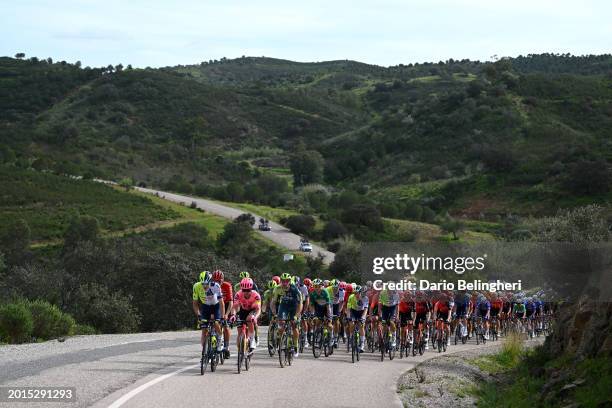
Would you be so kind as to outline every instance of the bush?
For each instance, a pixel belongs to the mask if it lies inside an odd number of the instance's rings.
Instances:
[[[56,330],[56,334],[58,337],[70,335],[74,334],[74,331],[76,326],[76,322],[74,318],[70,315],[66,313],[62,313],[61,317],[58,323]]]
[[[0,336],[2,340],[11,343],[20,343],[28,341],[31,339],[34,323],[33,317],[26,304],[22,303],[6,304],[0,308]]]
[[[138,329],[140,321],[140,317],[134,308],[131,304],[129,299],[119,292],[111,293],[106,286],[95,283],[89,284],[81,285],[76,292],[70,308],[74,315],[80,322],[94,327],[103,333],[122,333],[133,332]],[[67,320],[63,322],[66,326],[62,329],[66,330],[70,322]],[[74,320],[72,320],[72,327],[75,326]]]
[[[338,221],[333,219],[326,223],[323,229],[323,240],[328,241],[338,238],[347,234],[348,232],[344,225]]]
[[[351,224],[368,227],[370,229],[377,232],[383,232],[384,227],[380,213],[374,206],[367,204],[356,204],[342,212],[342,221],[347,224]]]
[[[311,216],[307,215],[295,215],[288,217],[285,225],[294,233],[300,235],[304,234],[307,235],[311,233],[316,223],[315,219]]]
[[[62,318],[62,313],[58,307],[42,300],[36,300],[34,301],[28,302],[28,307],[32,315],[34,324],[32,334],[36,339],[50,339],[58,336],[58,329],[59,323]]]
[[[87,325],[77,324],[74,329],[74,334],[77,335],[94,335],[98,333],[95,328],[89,325]]]

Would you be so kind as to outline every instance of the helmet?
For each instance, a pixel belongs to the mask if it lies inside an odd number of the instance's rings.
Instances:
[[[313,283],[314,286],[321,286],[323,282],[322,281],[321,279],[317,278],[315,278],[312,283]]]
[[[219,282],[223,281],[224,277],[224,275],[222,271],[220,270],[215,270],[212,275],[212,280],[218,282]]]
[[[279,285],[274,280],[270,280],[267,285],[268,288],[271,289],[272,289]]]
[[[242,290],[251,290],[253,287],[253,280],[250,278],[243,278],[240,283],[240,286]]]
[[[293,276],[293,282],[291,283],[295,283],[294,284],[299,286],[301,280],[299,276]]]
[[[361,292],[363,288],[361,286],[357,285],[356,289],[355,287],[355,292],[357,293],[361,293]]]
[[[419,298],[423,298],[424,296],[424,292],[422,291],[417,291],[416,293],[416,297]]]
[[[305,278],[303,281],[304,285],[308,287],[310,287],[312,285],[312,281],[308,278]]]
[[[249,272],[245,271],[241,271],[239,275],[240,279],[249,278],[250,276]]]
[[[366,287],[369,288],[371,288],[373,286],[373,282],[370,280],[369,279],[366,283]]]
[[[328,280],[324,280],[323,283],[324,286],[327,287],[329,286],[330,281]]]
[[[272,277],[272,280],[276,282],[278,284],[280,284],[281,280],[281,278],[280,277],[275,275],[275,276]]]
[[[355,291],[356,291],[356,288],[360,285],[357,285],[357,284],[353,282],[354,283],[351,283],[352,290]]]
[[[333,288],[337,288],[339,285],[339,281],[336,279],[332,279],[329,283],[329,285],[335,287]]]
[[[283,273],[282,275],[281,273],[280,279],[281,281],[286,280],[291,280],[291,275],[288,273]]]
[[[346,283],[344,282],[340,282],[339,285],[338,284],[340,290],[344,290],[346,287]]]
[[[364,286],[363,287],[358,287],[359,289],[359,291],[357,291],[363,295],[367,294],[368,288]]]
[[[209,283],[211,279],[211,275],[209,271],[202,271],[200,274],[200,281],[207,284]]]

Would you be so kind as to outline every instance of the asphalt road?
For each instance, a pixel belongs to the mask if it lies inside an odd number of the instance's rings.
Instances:
[[[139,191],[152,194],[157,194],[162,198],[171,201],[188,205],[195,201],[197,207],[211,213],[229,219],[234,219],[247,211],[226,206],[216,202],[209,200],[171,193],[146,188],[136,187]],[[263,236],[279,245],[292,251],[298,250],[300,243],[300,236],[292,233],[288,229],[277,223],[270,221],[269,224],[272,230],[266,232],[257,230],[258,221],[256,222],[253,228]],[[324,264],[330,264],[334,259],[333,253],[313,244],[313,250],[310,256],[324,255]],[[258,220],[261,216],[254,213],[250,213]]]
[[[53,407],[162,407],[247,405],[251,407],[302,407],[333,408],[386,407],[401,406],[396,394],[396,382],[400,375],[417,363],[441,355],[430,350],[423,356],[381,361],[378,354],[364,353],[360,362],[352,364],[342,344],[331,357],[314,359],[310,350],[300,355],[290,367],[280,368],[277,358],[269,358],[264,346],[265,339],[255,353],[250,370],[237,375],[235,354],[214,373],[207,372],[203,377],[199,371],[199,332],[193,331],[121,335],[77,336],[60,343],[56,341],[35,344],[0,346],[0,386],[64,386],[76,388],[77,401],[72,403],[52,403]],[[469,342],[466,346],[450,346],[449,353],[482,347]],[[49,407],[46,403],[14,404],[0,403],[0,407],[10,406]],[[267,327],[262,327],[260,335],[264,340]]]

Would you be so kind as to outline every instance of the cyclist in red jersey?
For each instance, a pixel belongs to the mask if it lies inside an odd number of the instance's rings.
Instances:
[[[415,307],[414,301],[414,297],[411,291],[406,290],[402,293],[400,297],[399,309],[400,329],[401,327],[400,336],[400,343],[403,344],[408,334],[408,344],[412,345],[412,323],[413,319],[412,315],[414,311]]]
[[[225,307],[225,315],[222,317],[225,321],[223,329],[224,341],[225,346],[224,349],[225,358],[230,358],[230,353],[229,348],[231,332],[228,322],[230,317],[234,314],[233,307],[233,288],[231,282],[224,280],[224,273],[220,270],[213,271],[212,280],[220,285],[223,300]]]
[[[418,327],[419,323],[423,321],[424,327],[424,333],[427,337],[428,330],[427,329],[427,324],[430,318],[431,312],[430,304],[425,295],[421,290],[416,293],[414,320],[413,321],[413,327]],[[426,342],[425,349],[429,349],[428,341]]]
[[[454,300],[445,293],[443,293],[438,296],[439,300],[435,303],[433,308],[435,319],[442,319],[449,324],[445,324],[445,330],[447,333],[447,346],[450,346],[450,329],[451,313],[454,306]]]

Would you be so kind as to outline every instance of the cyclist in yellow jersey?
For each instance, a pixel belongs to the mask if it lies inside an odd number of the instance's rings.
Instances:
[[[354,325],[357,321],[361,322],[359,329],[360,338],[359,353],[364,352],[365,330],[365,321],[368,311],[369,302],[366,294],[367,288],[357,286],[352,294],[348,298],[346,310],[346,314],[348,321],[347,336],[349,339],[353,332]]]
[[[212,275],[207,271],[203,271],[200,275],[200,281],[193,284],[193,300],[192,304],[193,310],[199,321],[207,321],[213,319],[216,332],[221,335],[222,334],[220,322],[225,312],[224,303],[222,300],[222,293],[220,287],[216,282],[212,281]],[[201,345],[204,346],[208,333],[207,328],[202,325]],[[224,346],[223,341],[219,341],[217,345],[218,351],[222,351]]]

